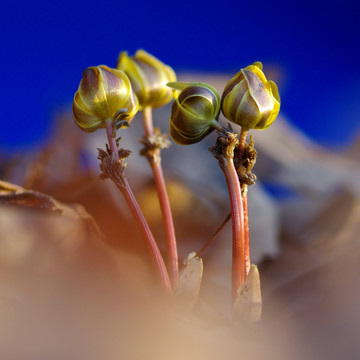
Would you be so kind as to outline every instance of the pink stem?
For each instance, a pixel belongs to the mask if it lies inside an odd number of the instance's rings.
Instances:
[[[244,189],[242,196],[243,211],[244,217],[244,228],[245,248],[245,258],[246,276],[247,276],[250,270],[251,265],[250,256],[249,232],[249,222],[248,209],[248,205],[247,188]],[[246,184],[245,187],[247,187]]]
[[[118,148],[116,142],[116,140],[113,133],[114,128],[113,127],[113,123],[112,119],[108,118],[110,119],[106,119],[105,123],[106,127],[107,138],[109,143],[109,146],[111,151],[115,156],[118,161],[119,161],[119,157]]]
[[[245,243],[244,242],[245,251],[245,255],[246,277],[251,267],[250,255],[249,232],[248,204],[247,191],[247,185],[243,184],[240,184],[243,191],[241,195],[242,199],[243,211],[244,235]],[[238,159],[242,162],[243,158],[248,130],[242,128],[240,134],[239,138],[238,155]]]
[[[163,258],[152,234],[150,229],[136,200],[126,179],[125,179],[125,187],[120,189],[135,220],[146,242],[150,255],[155,266],[160,276],[161,280],[163,284],[170,293],[172,293],[172,290],[170,281]]]
[[[159,249],[143,214],[133,194],[127,179],[124,177],[121,184],[112,179],[117,187],[121,192],[124,197],[129,208],[146,242],[152,260],[157,270],[163,284],[169,293],[172,293],[171,283],[167,272],[166,267]],[[120,161],[116,142],[113,136],[113,126],[112,121],[106,120],[106,130],[111,151],[116,156],[118,161]]]
[[[162,214],[163,226],[165,235],[167,254],[167,261],[170,273],[171,280],[174,292],[177,290],[178,284],[178,256],[175,233],[171,209],[165,184],[161,163],[160,153],[156,160],[152,157],[147,157],[147,158],[152,169],[156,190],[158,195],[158,199]],[[150,106],[143,109],[143,120],[145,135],[146,138],[150,138],[154,133],[152,117],[152,110]]]
[[[225,163],[222,169],[224,173],[228,187],[231,206],[232,216],[233,251],[232,258],[232,298],[234,302],[238,296],[237,291],[240,285],[244,283],[246,278],[245,253],[244,223],[243,205],[241,197],[241,191],[238,176],[232,158],[227,158]]]

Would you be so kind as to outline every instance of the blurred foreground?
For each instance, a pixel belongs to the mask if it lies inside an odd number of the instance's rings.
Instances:
[[[0,166],[4,182],[0,182],[0,359],[67,359],[237,359],[246,357],[276,359],[323,359],[354,358],[359,351],[358,338],[360,322],[358,274],[360,269],[360,182],[359,147],[344,149],[341,154],[330,153],[312,143],[280,118],[265,132],[253,132],[259,160],[253,169],[258,178],[257,184],[249,188],[250,231],[252,260],[260,266],[263,294],[263,321],[255,325],[234,325],[231,320],[230,293],[231,251],[231,224],[227,225],[217,240],[203,253],[204,275],[199,298],[192,311],[177,311],[163,296],[157,287],[143,241],[120,196],[110,181],[100,182],[95,147],[104,147],[105,134],[100,131],[91,135],[84,134],[74,126],[71,115],[60,115],[57,132],[46,148],[9,159],[2,159]],[[215,135],[210,135],[203,143],[188,147],[173,146],[163,152],[163,162],[174,213],[179,252],[182,259],[190,252],[199,250],[215,231],[229,211],[225,181],[216,161],[206,150],[215,142]],[[140,146],[136,140],[142,136],[141,122],[134,119],[131,128],[121,133],[121,146],[133,150],[128,162],[127,175],[156,237],[164,248],[160,215],[146,159],[138,157]],[[163,131],[167,131],[169,108],[153,113]],[[222,88],[224,78],[201,79]]]

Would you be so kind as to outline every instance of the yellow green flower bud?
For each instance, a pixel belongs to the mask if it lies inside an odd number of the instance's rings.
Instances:
[[[276,84],[272,81],[267,81],[262,69],[262,64],[256,61],[254,64],[242,69],[229,81],[225,87],[222,97],[221,105],[224,116],[229,120],[241,126],[244,130],[255,129],[263,130],[270,126],[277,116],[280,109],[280,98]]]
[[[138,109],[138,101],[132,89],[130,81],[124,72],[101,65],[102,66],[90,67],[83,71],[83,76],[78,89],[74,96],[73,105],[73,114],[76,124],[85,131],[92,132],[100,128],[105,127],[105,121],[109,118],[113,120],[115,127],[122,127],[129,123],[135,115]]]
[[[206,83],[194,82],[187,83],[179,82],[174,82],[166,84],[173,89],[175,100],[172,107],[172,111],[170,119],[170,134],[174,141],[181,145],[193,144],[201,140],[216,128],[221,129],[217,120],[220,110],[220,97],[216,89]]]
[[[166,83],[176,81],[176,75],[172,68],[166,65],[150,54],[142,50],[138,50],[133,57],[128,56],[128,52],[122,52],[119,57],[118,61],[117,68],[125,72],[130,79],[133,88],[139,100],[140,105],[143,109],[148,106],[154,108],[162,106],[168,103],[172,98],[172,93],[170,89],[166,87]]]

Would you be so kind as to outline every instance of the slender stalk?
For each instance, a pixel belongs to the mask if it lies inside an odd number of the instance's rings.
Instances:
[[[241,195],[241,190],[237,172],[236,172],[232,158],[227,157],[222,169],[224,173],[226,180],[230,198],[232,217],[233,252],[232,255],[232,300],[235,301],[238,296],[237,291],[240,286],[244,283],[246,278],[245,253],[244,223],[243,220],[244,216],[243,211],[243,205]]]
[[[162,256],[153,236],[149,227],[138,204],[126,179],[125,180],[125,186],[116,184],[118,188],[122,193],[131,212],[145,240],[152,260],[160,276],[161,281],[168,291],[172,293],[171,285],[168,273],[164,262]]]
[[[210,150],[213,155],[219,162],[220,167],[225,176],[230,199],[232,223],[233,251],[232,252],[232,299],[233,305],[238,297],[238,288],[245,282],[246,278],[245,249],[244,224],[244,217],[243,206],[239,176],[236,170],[233,159],[234,157],[234,151],[238,145],[239,141],[236,134],[226,131],[218,132],[218,137],[216,143]]]
[[[152,108],[150,107],[145,107],[143,110],[143,121],[145,136],[148,138],[152,136],[154,132],[153,122],[152,117]]]
[[[238,154],[239,160],[242,160],[245,148],[247,134],[248,132],[248,130],[244,130],[242,127],[241,130],[239,137]]]
[[[208,240],[196,254],[196,257],[200,257],[200,256],[207,248],[218,236],[232,216],[230,212],[226,217],[222,223],[219,227],[215,232],[212,237]]]
[[[158,272],[162,283],[170,294],[172,292],[171,283],[167,272],[166,267],[159,249],[143,214],[134,196],[127,179],[123,177],[121,182],[116,178],[111,178],[124,197],[127,204],[146,242],[152,260]],[[108,119],[106,122],[106,129],[110,150],[115,155],[116,159],[120,162],[117,144],[115,139],[113,136],[113,126],[112,121]]]
[[[251,265],[250,254],[249,233],[249,223],[248,208],[247,185],[244,185],[242,189],[242,195],[243,213],[244,219],[243,217],[244,229],[244,240],[245,244],[244,246],[245,258],[246,276],[249,273]]]
[[[114,153],[116,160],[120,161],[119,156],[118,149],[115,137],[113,136],[114,130],[112,119],[111,120],[110,118],[105,121],[107,137],[109,144],[110,149],[113,155]]]
[[[248,211],[247,184],[241,184],[242,193],[241,193],[243,209],[243,213],[244,235],[245,261],[246,269],[246,275],[249,273],[251,265],[250,255],[249,234],[249,224]],[[242,127],[239,138],[238,155],[239,160],[242,161],[244,153],[246,141],[248,130],[244,130]]]
[[[162,214],[163,227],[165,235],[167,254],[167,261],[173,290],[176,291],[178,286],[178,256],[175,233],[172,215],[166,188],[161,164],[160,149],[155,149],[159,152],[151,156],[146,156],[152,169],[155,185]],[[143,109],[143,119],[145,138],[149,139],[154,135],[154,131],[152,117],[152,110],[150,106]]]

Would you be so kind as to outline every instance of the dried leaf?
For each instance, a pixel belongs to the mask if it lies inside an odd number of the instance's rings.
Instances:
[[[99,237],[102,236],[100,231],[95,221],[80,204],[64,204],[56,200],[52,197],[43,193],[31,190],[27,190],[21,187],[8,182],[2,181],[0,179],[0,204],[9,205],[16,205],[24,207],[36,208],[52,212],[56,212],[84,222],[89,230]]]
[[[178,302],[179,308],[184,311],[191,311],[198,297],[200,289],[203,271],[203,262],[201,258],[195,256],[196,252],[191,252],[188,256],[184,261],[185,267],[180,273],[179,280],[179,286],[176,295]]]
[[[243,322],[252,323],[257,322],[261,320],[262,308],[262,301],[260,283],[260,278],[258,269],[256,265],[252,265],[250,269],[249,273],[244,284],[241,285],[238,290],[238,297],[235,301],[233,305],[233,317],[234,321],[239,322]]]

